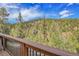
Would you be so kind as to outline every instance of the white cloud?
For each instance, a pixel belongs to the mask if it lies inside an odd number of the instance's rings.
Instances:
[[[12,8],[19,8],[16,4],[4,3],[0,3],[0,7]]]
[[[72,15],[74,14],[65,14],[60,17],[60,18],[64,18]]]
[[[14,5],[9,5],[11,6],[8,5],[5,7],[10,8],[20,8],[18,6]]]
[[[59,13],[61,15],[69,13],[69,11],[68,10],[64,10]]]
[[[67,6],[70,6],[74,4],[75,3],[71,3],[67,4]]]
[[[69,7],[73,5],[75,3],[68,3],[64,9],[68,9],[66,8]]]
[[[39,13],[38,8],[40,6],[37,5],[28,9],[27,8],[23,9],[21,9],[21,13],[23,17],[24,21],[28,21],[27,20],[35,18],[40,17],[44,14],[40,12]],[[19,10],[18,12],[14,13],[9,16],[9,18],[17,18],[19,13]]]
[[[59,11],[60,18],[63,18],[68,17],[74,14],[72,13],[68,10],[64,10],[60,12]]]

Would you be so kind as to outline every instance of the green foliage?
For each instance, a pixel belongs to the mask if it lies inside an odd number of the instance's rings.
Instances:
[[[48,19],[43,20],[45,19],[42,19],[38,20],[28,22],[20,23],[19,23],[12,25],[5,25],[9,31],[8,31],[10,35],[14,36],[15,37],[23,38],[24,39],[29,40],[40,43],[40,44],[47,45],[51,47],[53,47],[68,51],[74,53],[78,53],[79,51],[79,20],[73,19],[75,20],[69,19],[71,20],[67,19],[56,20]],[[2,28],[2,26],[0,23],[0,28]],[[6,34],[6,31],[5,32]]]
[[[4,23],[4,20],[8,19],[6,17],[9,15],[6,8],[2,7],[0,9],[0,23]]]

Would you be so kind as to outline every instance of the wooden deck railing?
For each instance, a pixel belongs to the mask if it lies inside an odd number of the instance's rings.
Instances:
[[[46,54],[47,56],[78,56],[79,54],[74,54],[74,53],[71,53],[61,50],[60,49],[52,48],[47,46],[44,46],[44,45],[38,44],[39,43],[31,42],[32,41],[24,40],[24,39],[20,39],[20,38],[14,38],[15,37],[9,36],[10,35],[0,34],[0,38],[2,40],[2,45],[3,45],[4,50],[8,51],[10,55],[19,55],[19,56],[45,56]],[[16,42],[14,44],[11,45],[9,45],[9,43],[11,44],[12,42]],[[18,50],[17,47],[19,47]],[[14,45],[13,47],[12,45]],[[19,43],[17,44],[17,43]],[[8,42],[9,42],[9,43]],[[11,46],[12,46],[12,47]]]

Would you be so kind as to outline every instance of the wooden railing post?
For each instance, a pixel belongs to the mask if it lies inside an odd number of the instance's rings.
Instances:
[[[21,44],[20,53],[21,56],[28,56],[28,49],[29,48],[25,47],[25,44]]]
[[[3,49],[4,51],[6,47],[6,41],[4,37],[2,37]]]

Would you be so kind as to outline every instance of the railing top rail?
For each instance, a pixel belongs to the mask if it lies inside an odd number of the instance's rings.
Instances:
[[[49,53],[58,55],[63,56],[78,56],[79,54],[71,53],[61,50],[57,48],[54,48],[50,47],[40,44],[30,41],[19,38],[12,37],[12,36],[0,33],[0,37],[6,38],[9,39],[14,40],[18,42],[23,43],[26,45],[36,48],[40,50],[45,51]]]

